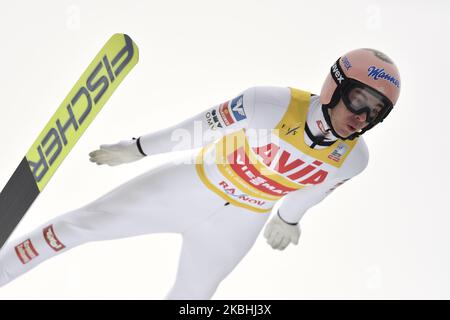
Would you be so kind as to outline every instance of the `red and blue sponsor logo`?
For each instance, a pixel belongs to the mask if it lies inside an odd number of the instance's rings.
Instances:
[[[233,118],[229,109],[229,103],[228,101],[220,105],[219,110],[221,117],[226,126],[230,126],[231,125],[235,122]]]

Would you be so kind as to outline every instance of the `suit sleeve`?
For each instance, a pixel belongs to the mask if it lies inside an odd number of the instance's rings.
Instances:
[[[321,202],[338,187],[355,176],[359,174],[367,167],[368,161],[368,151],[364,142],[361,137],[357,144],[358,148],[355,148],[346,160],[338,177],[320,184],[303,188],[288,194],[283,198],[278,213],[282,220],[290,224],[297,224],[301,219],[308,209]]]
[[[141,136],[137,141],[138,147],[143,154],[147,155],[192,149],[198,148],[218,139],[224,135],[234,132],[243,128],[247,128],[250,120],[253,116],[255,107],[255,88],[249,88],[228,101],[207,109],[200,113],[188,119],[170,127]]]

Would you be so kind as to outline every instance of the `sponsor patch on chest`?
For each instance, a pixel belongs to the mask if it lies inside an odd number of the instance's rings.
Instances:
[[[349,148],[346,144],[342,143],[339,143],[337,147],[328,155],[328,158],[334,161],[339,162],[344,155],[345,155]]]

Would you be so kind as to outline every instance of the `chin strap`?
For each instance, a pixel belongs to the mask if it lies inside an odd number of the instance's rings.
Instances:
[[[324,146],[331,146],[336,140],[329,141],[325,141],[327,137],[323,136],[314,136],[307,122],[305,125],[305,131],[308,137],[312,142],[313,143],[309,146],[312,148],[313,148],[317,145]]]

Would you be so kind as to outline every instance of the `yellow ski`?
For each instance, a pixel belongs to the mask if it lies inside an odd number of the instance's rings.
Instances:
[[[30,148],[0,194],[0,248],[1,248],[39,194],[45,187],[59,166],[115,90],[128,73],[138,63],[138,48],[129,36],[124,34],[115,34],[110,38],[84,72],[58,108],[55,113]]]

